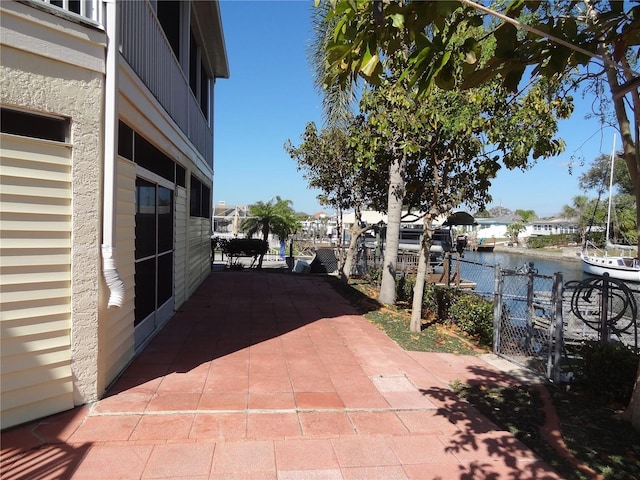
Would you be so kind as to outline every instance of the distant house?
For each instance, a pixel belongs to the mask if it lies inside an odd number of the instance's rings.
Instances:
[[[577,219],[565,218],[549,218],[545,219],[537,219],[529,222],[525,236],[539,236],[546,235],[569,234],[579,234],[581,229],[578,223]]]
[[[211,196],[213,169],[213,103],[215,79],[229,76],[219,5],[216,1],[95,0],[69,1],[0,1],[1,28],[0,87],[1,235],[0,254],[1,398],[1,428],[8,427],[99,399],[114,379],[210,273]]]
[[[496,217],[484,218],[476,217],[477,226],[474,227],[476,237],[478,241],[486,241],[489,239],[503,239],[508,237],[507,230],[508,226],[520,220],[519,217],[509,216],[504,216],[502,217]]]

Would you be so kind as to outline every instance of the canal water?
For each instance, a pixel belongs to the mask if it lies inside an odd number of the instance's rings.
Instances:
[[[554,259],[518,253],[501,252],[482,252],[466,251],[463,258],[468,261],[491,265],[495,265],[499,264],[502,268],[515,270],[530,262],[534,262],[534,267],[539,275],[551,276],[557,272],[563,272],[563,282],[577,280],[581,280],[586,277],[582,270],[582,266],[580,261],[569,260],[560,258]]]

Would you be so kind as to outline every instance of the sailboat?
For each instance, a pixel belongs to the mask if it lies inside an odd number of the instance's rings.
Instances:
[[[606,231],[606,245],[603,252],[588,252],[586,241],[581,253],[582,267],[584,272],[590,274],[600,276],[608,273],[611,278],[625,281],[640,282],[640,262],[638,258],[627,255],[609,255],[609,250],[617,250],[620,252],[626,250],[636,250],[635,247],[624,245],[615,245],[609,242],[612,198],[613,175],[613,171],[615,155],[615,134],[611,156],[609,191],[609,198]]]

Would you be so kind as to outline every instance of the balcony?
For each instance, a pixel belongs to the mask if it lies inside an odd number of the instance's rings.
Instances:
[[[208,165],[213,166],[213,131],[207,119],[200,108],[200,104],[191,91],[188,80],[166,37],[150,3],[145,1],[128,1],[119,3],[118,15],[120,28],[119,46],[121,54],[151,92],[204,158]]]

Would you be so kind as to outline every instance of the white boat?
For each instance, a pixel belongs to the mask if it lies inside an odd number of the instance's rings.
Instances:
[[[601,255],[595,254],[590,254],[585,250],[581,253],[583,272],[590,274],[600,276],[608,273],[611,278],[625,281],[640,282],[640,263],[637,258],[625,256],[610,256],[606,254]]]
[[[610,223],[613,179],[613,172],[615,153],[615,135],[611,155],[611,159],[609,191],[609,200],[606,231],[606,247],[603,251],[597,250],[593,252],[589,252],[586,244],[581,253],[582,267],[584,272],[593,275],[602,276],[607,272],[611,278],[625,281],[640,282],[640,262],[638,258],[627,255],[610,255],[608,251],[612,249],[625,250],[636,249],[633,247],[621,245],[614,245],[609,242],[609,227]]]

